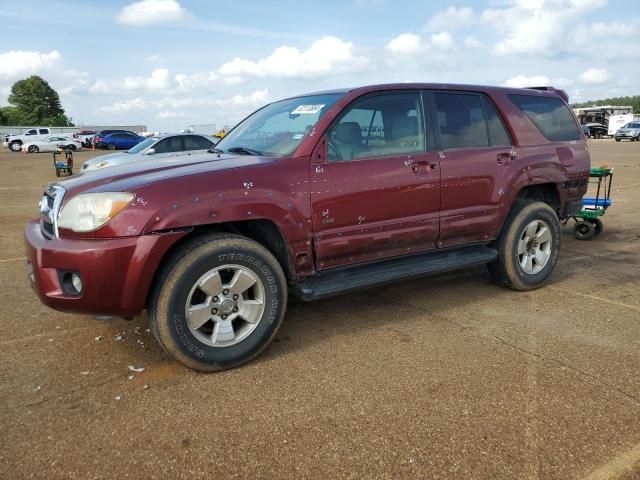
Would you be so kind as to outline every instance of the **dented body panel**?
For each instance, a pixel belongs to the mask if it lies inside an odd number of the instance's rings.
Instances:
[[[496,239],[515,199],[526,189],[541,186],[553,193],[558,214],[563,216],[567,203],[579,201],[585,193],[589,169],[589,156],[584,138],[569,142],[549,142],[531,120],[508,99],[509,94],[555,97],[555,92],[460,85],[397,84],[370,86],[346,91],[306,134],[293,154],[286,157],[205,153],[183,158],[116,167],[75,176],[57,183],[66,190],[61,208],[77,194],[88,192],[132,192],[136,197],[122,212],[97,231],[81,234],[60,229],[59,237],[51,240],[38,235],[32,222],[25,231],[28,257],[34,269],[33,286],[47,305],[64,310],[130,316],[141,312],[156,271],[176,243],[197,228],[235,225],[258,220],[273,223],[285,246],[287,261],[281,261],[292,284],[326,269],[437,249],[480,243],[487,244]],[[350,103],[368,93],[406,90],[421,93],[423,99],[432,91],[450,90],[481,93],[491,99],[511,138],[512,145],[443,150],[433,132],[433,116],[426,106],[425,137],[429,139],[423,152],[342,162],[328,162],[325,132]],[[126,272],[77,299],[66,296],[56,284],[55,269],[63,269],[66,262],[93,279],[99,278],[95,270],[109,264],[127,264]],[[88,285],[96,288],[98,284],[94,279]],[[123,288],[136,283],[135,290]]]

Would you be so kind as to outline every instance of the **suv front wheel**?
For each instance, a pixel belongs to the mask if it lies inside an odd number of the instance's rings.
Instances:
[[[20,152],[22,147],[22,143],[18,141],[15,141],[10,143],[9,148],[14,152]]]
[[[490,274],[497,283],[516,290],[530,290],[542,286],[547,280],[553,271],[559,257],[561,241],[561,230],[558,218],[554,210],[546,203],[536,201],[525,203],[518,203],[514,207],[503,227],[503,231],[497,241],[499,258],[489,265]]]
[[[199,238],[186,245],[173,255],[158,281],[150,307],[151,327],[156,338],[165,350],[183,364],[196,370],[205,371],[221,370],[241,365],[253,359],[269,344],[282,323],[287,301],[287,283],[281,267],[273,255],[260,244],[242,236],[223,234],[215,234]]]

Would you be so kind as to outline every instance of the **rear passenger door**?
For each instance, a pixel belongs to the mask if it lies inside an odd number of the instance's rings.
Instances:
[[[439,152],[442,179],[439,247],[445,247],[468,243],[490,241],[495,234],[505,180],[510,174],[512,162],[516,159],[516,152],[503,122],[491,100],[482,93],[447,91],[427,92],[434,116],[436,148]]]
[[[357,99],[344,109],[327,131],[320,145],[325,145],[320,156],[314,154],[310,186],[316,265],[319,270],[348,264],[413,253],[434,248],[438,233],[438,217],[440,202],[440,175],[438,167],[438,157],[432,149],[432,137],[425,133],[423,106],[420,93],[411,91],[368,94]]]

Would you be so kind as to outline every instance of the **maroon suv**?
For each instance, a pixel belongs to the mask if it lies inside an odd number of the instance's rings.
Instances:
[[[44,304],[63,311],[132,317],[148,309],[152,330],[162,347],[187,366],[206,371],[233,367],[253,359],[268,345],[283,320],[288,293],[309,300],[484,263],[497,282],[520,291],[543,286],[557,264],[561,239],[559,220],[577,213],[586,190],[590,163],[586,142],[562,92],[551,88],[515,89],[461,85],[395,84],[313,93],[268,104],[242,121],[210,153],[127,165],[72,177],[49,185],[40,203],[41,217],[27,224],[25,234],[31,281]]]

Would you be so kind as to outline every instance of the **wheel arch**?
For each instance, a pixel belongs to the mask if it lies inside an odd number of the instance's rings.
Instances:
[[[552,182],[543,182],[541,183],[521,185],[510,198],[508,202],[509,207],[504,209],[501,216],[498,230],[494,238],[498,239],[502,233],[509,217],[522,207],[526,203],[534,201],[540,201],[549,205],[556,213],[559,217],[562,210],[563,198],[559,184]]]
[[[198,225],[189,228],[189,233],[172,245],[165,253],[159,263],[149,287],[145,304],[150,301],[166,268],[173,264],[172,257],[176,256],[187,245],[205,236],[220,233],[233,233],[255,241],[267,249],[277,260],[285,274],[286,280],[291,280],[294,274],[290,254],[285,237],[281,230],[273,221],[265,219],[251,219],[253,220],[233,221],[215,224]]]

